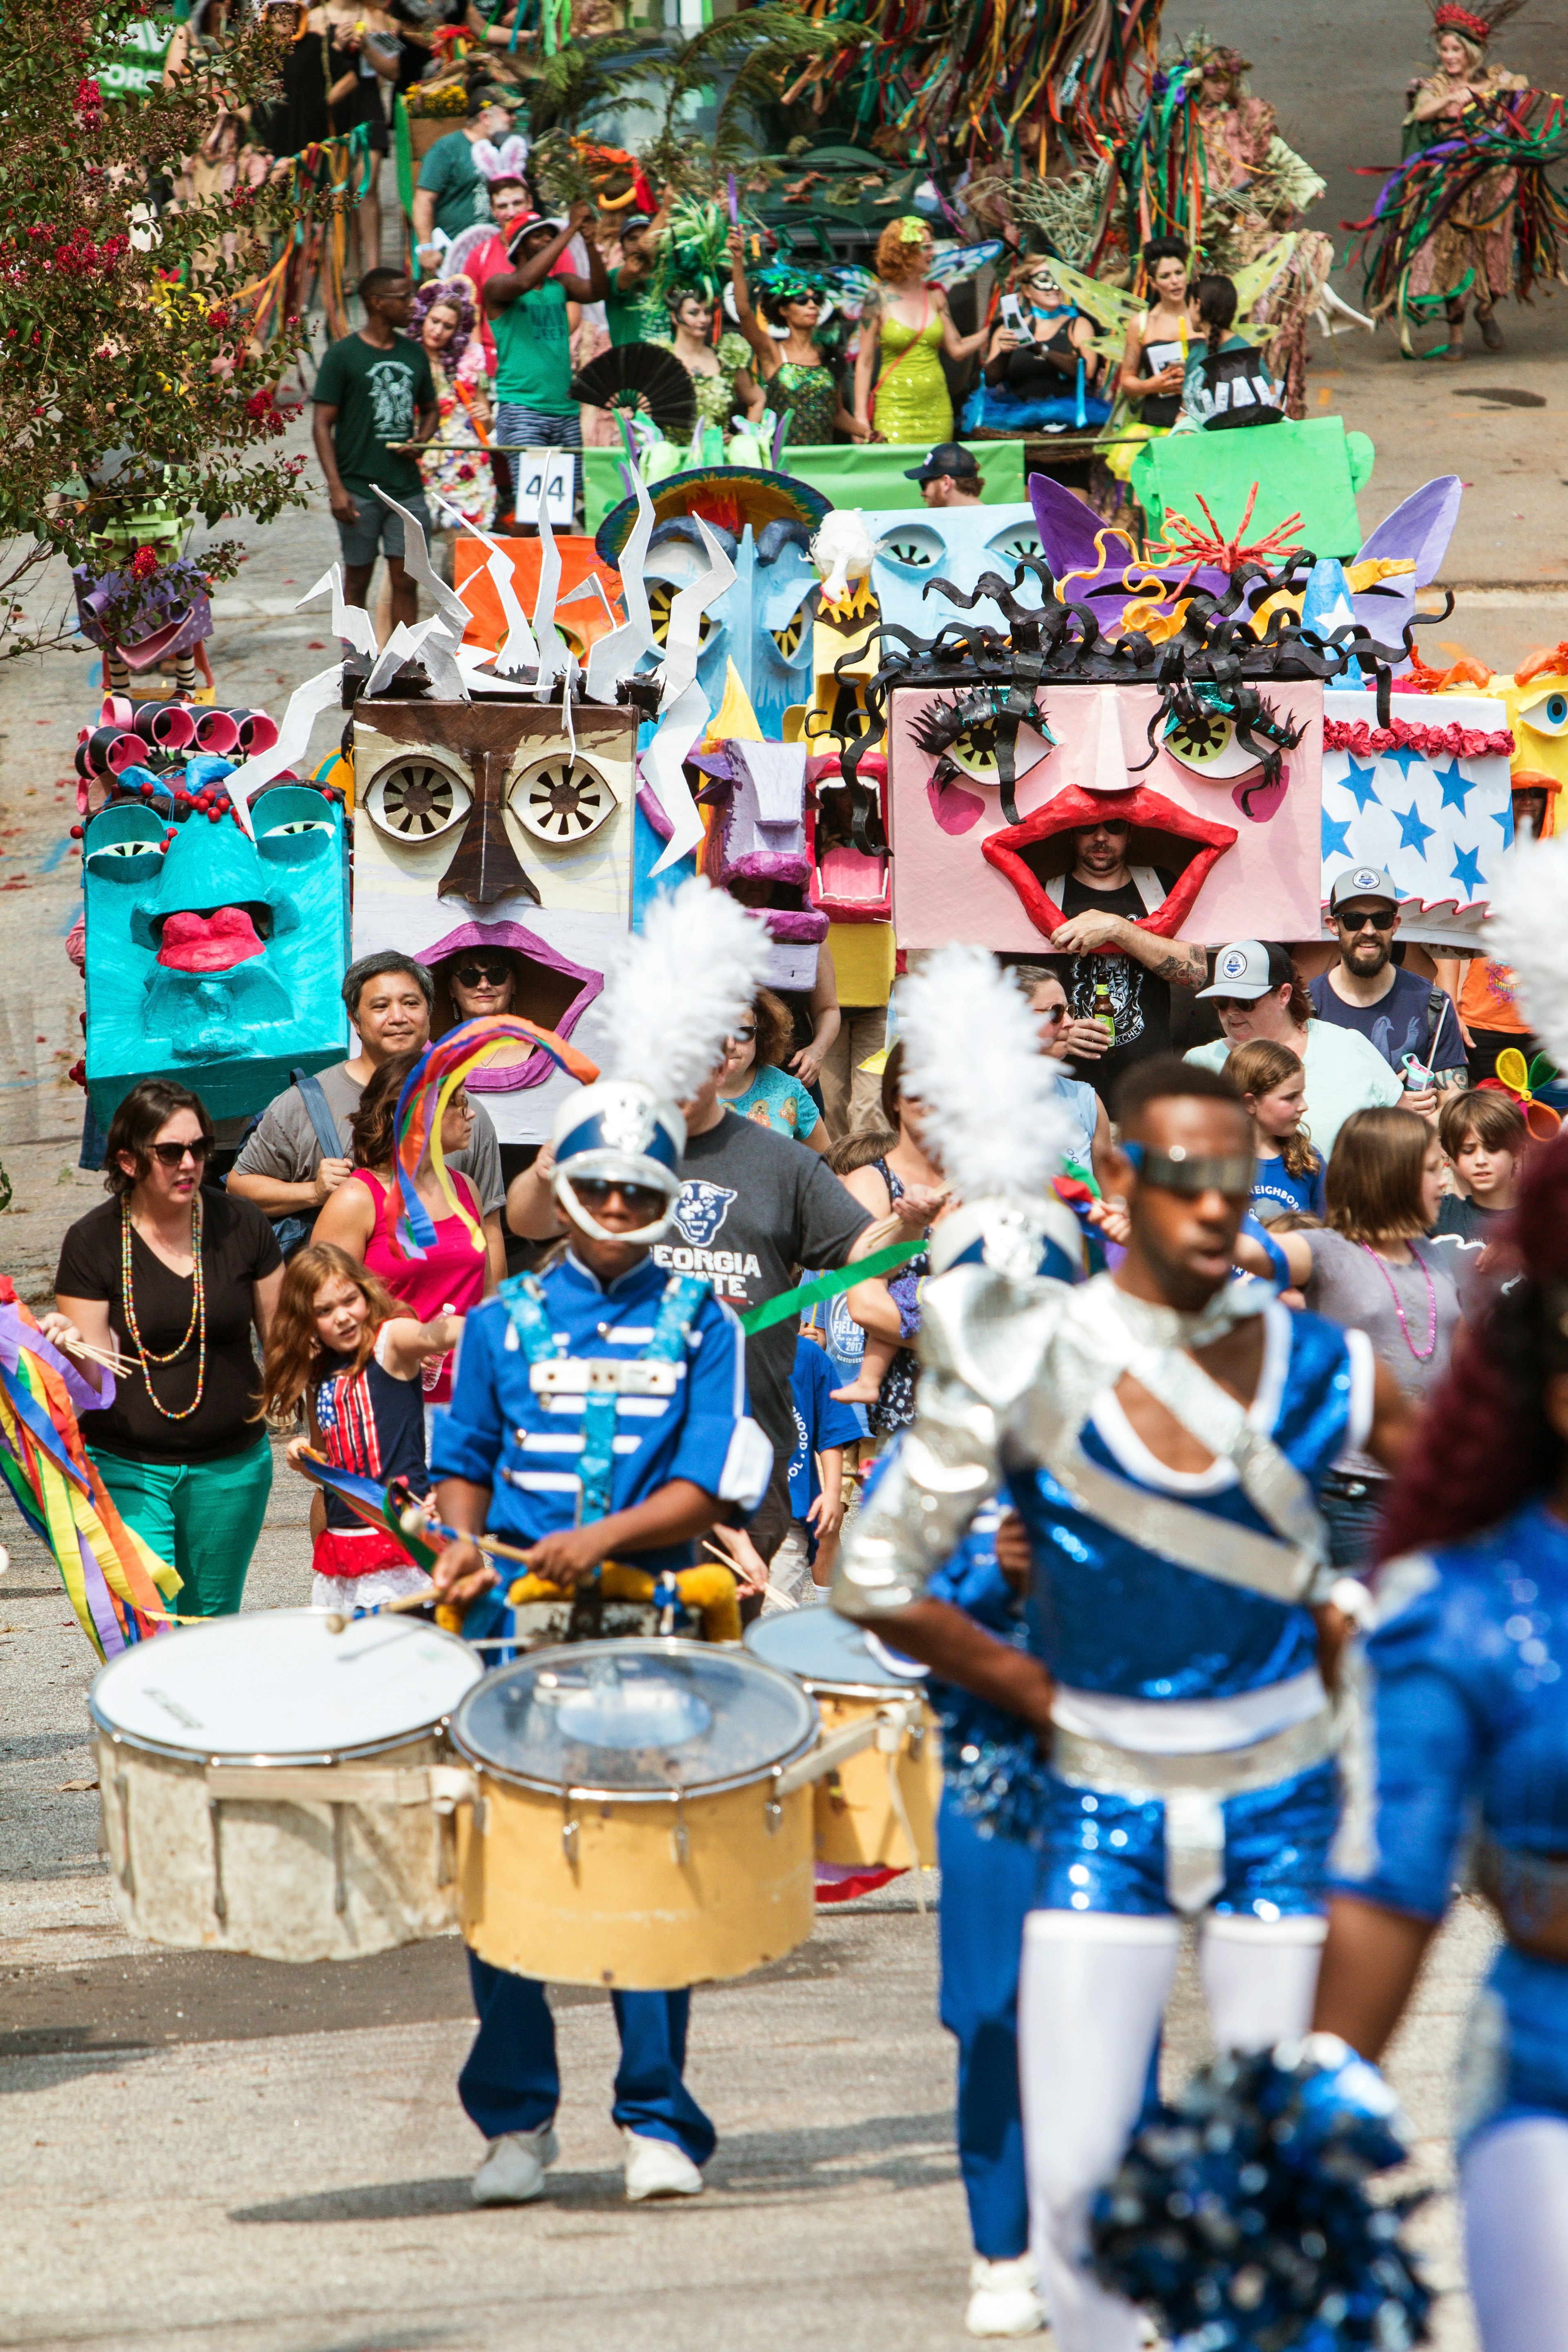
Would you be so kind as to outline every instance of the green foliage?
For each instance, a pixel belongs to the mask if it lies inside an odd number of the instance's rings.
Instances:
[[[300,347],[300,324],[289,321],[265,352],[251,345],[246,290],[269,268],[273,230],[292,230],[296,204],[286,184],[231,190],[200,201],[185,195],[155,215],[154,194],[202,145],[222,107],[237,108],[276,89],[276,56],[265,29],[242,30],[225,48],[221,69],[194,55],[180,86],[107,104],[91,68],[151,14],[132,0],[54,0],[8,11],[0,62],[0,645],[12,653],[33,642],[12,600],[20,581],[55,551],[81,562],[105,529],[163,499],[209,522],[245,513],[263,523],[301,499],[294,481],[303,461],[281,458],[269,446],[283,428],[273,390]],[[99,470],[112,452],[111,481]]]
[[[831,56],[847,46],[845,27],[819,22],[786,0],[763,0],[763,4],[714,22],[670,54],[644,70],[663,88],[663,110],[658,131],[641,151],[645,169],[654,183],[695,194],[714,193],[731,172],[749,171],[756,165],[758,146],[751,118],[779,101],[786,85],[813,59]],[[683,125],[688,110],[721,86],[723,89],[712,131],[697,141]]]

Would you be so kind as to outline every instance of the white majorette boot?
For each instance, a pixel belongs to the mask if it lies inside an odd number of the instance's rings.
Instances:
[[[1037,2289],[1037,2275],[1034,2254],[1026,2252],[1015,2258],[992,2260],[977,2256],[973,2262],[970,2275],[971,2294],[965,2315],[966,2331],[973,2337],[1019,2337],[1038,2332],[1047,2324],[1047,2313]]]
[[[533,2200],[543,2192],[545,2170],[556,2161],[559,2150],[553,2126],[548,2123],[530,2132],[504,2134],[492,2141],[473,2179],[472,2189],[473,2200],[479,2205],[516,2204]]]
[[[704,2184],[700,2169],[676,2144],[663,2139],[637,2134],[630,2127],[623,2126],[626,2191],[628,2201],[636,2202],[668,2197],[692,2197],[702,2193]]]

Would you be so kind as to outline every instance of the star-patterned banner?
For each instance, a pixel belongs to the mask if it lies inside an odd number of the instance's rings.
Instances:
[[[1332,688],[1326,692],[1321,804],[1322,893],[1325,903],[1333,879],[1352,864],[1384,869],[1400,891],[1403,935],[1432,943],[1476,946],[1499,860],[1513,840],[1507,710],[1500,698],[1481,696],[1394,696],[1391,729],[1378,730],[1372,692]]]

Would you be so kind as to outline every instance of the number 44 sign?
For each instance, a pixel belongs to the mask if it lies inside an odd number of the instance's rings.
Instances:
[[[520,523],[530,520],[535,516],[542,485],[552,525],[570,530],[574,519],[574,452],[564,449],[518,448],[508,452],[513,465],[517,485],[513,511]]]

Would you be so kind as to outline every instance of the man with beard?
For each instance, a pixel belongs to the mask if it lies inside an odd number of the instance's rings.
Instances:
[[[1081,1023],[1109,1012],[1116,1028],[1101,1048],[1079,1031],[1073,1058],[1083,1063],[1082,1075],[1107,1102],[1122,1073],[1137,1062],[1172,1051],[1171,985],[1201,988],[1207,972],[1203,946],[1163,938],[1139,927],[1139,919],[1154,911],[1174,886],[1175,875],[1162,869],[1129,866],[1130,825],[1125,818],[1110,817],[1073,832],[1073,863],[1060,888],[1065,920],[1052,937],[1052,951],[1067,960],[1060,968],[1072,1018]]]
[[[1316,1017],[1335,1025],[1361,1031],[1408,1087],[1404,1107],[1431,1118],[1436,1113],[1437,1092],[1469,1085],[1466,1051],[1453,1002],[1430,978],[1400,968],[1392,961],[1392,942],[1400,926],[1396,890],[1386,873],[1363,865],[1340,874],[1330,891],[1330,913],[1337,936],[1340,961],[1308,983]],[[1410,1085],[1412,1067],[1432,1075],[1433,1084]]]

